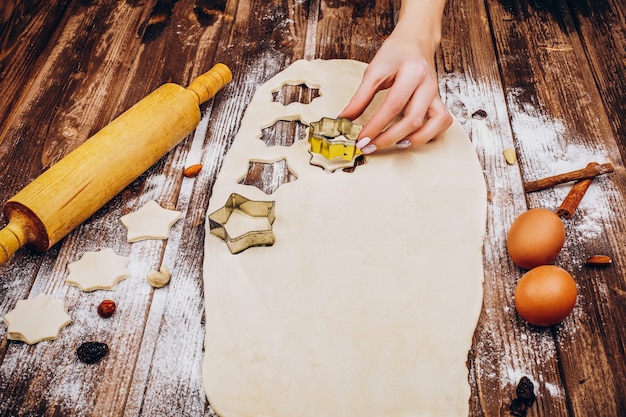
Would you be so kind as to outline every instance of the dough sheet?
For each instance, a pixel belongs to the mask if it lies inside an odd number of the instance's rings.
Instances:
[[[330,173],[309,164],[308,141],[300,140],[290,147],[268,146],[260,140],[261,130],[280,120],[301,120],[305,125],[324,117],[336,117],[357,88],[366,64],[352,60],[298,61],[259,87],[244,115],[241,126],[216,181],[209,204],[208,214],[222,207],[233,191],[255,201],[276,201],[273,247],[253,247],[233,256],[223,240],[210,234],[207,221],[204,267],[206,314],[206,330],[203,381],[209,402],[220,417],[418,417],[467,415],[470,392],[466,362],[482,303],[482,249],[486,215],[486,188],[476,152],[457,121],[441,138],[413,148],[381,152],[366,157],[366,163],[349,173],[340,170]],[[253,186],[239,184],[251,161],[273,162],[284,158],[296,179],[268,195]],[[307,105],[296,103],[286,106],[272,101],[272,93],[286,84],[302,84],[320,89],[320,96]],[[382,99],[381,95],[357,123],[363,123]]]

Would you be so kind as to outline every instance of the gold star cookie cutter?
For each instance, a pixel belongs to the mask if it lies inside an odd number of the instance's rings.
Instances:
[[[210,233],[224,240],[232,254],[237,254],[249,248],[257,246],[272,246],[275,240],[272,228],[273,223],[275,219],[275,201],[254,201],[235,193],[232,193],[223,207],[215,211],[208,216],[209,220],[217,225],[211,228]],[[252,219],[263,219],[267,220],[267,227],[257,230],[251,230],[232,236],[227,232],[226,225],[234,212]]]
[[[354,166],[356,158],[362,154],[361,150],[355,146],[359,134],[363,126],[353,123],[348,119],[343,118],[337,119],[324,117],[318,121],[310,123],[308,140],[312,157],[311,164],[321,167],[328,171],[333,171],[339,168],[348,168]],[[316,157],[320,154],[323,158]]]

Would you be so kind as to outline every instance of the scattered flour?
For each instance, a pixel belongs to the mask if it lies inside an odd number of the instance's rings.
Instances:
[[[563,396],[563,392],[561,388],[559,386],[546,382],[545,381],[544,386],[549,393],[554,397],[559,397]]]

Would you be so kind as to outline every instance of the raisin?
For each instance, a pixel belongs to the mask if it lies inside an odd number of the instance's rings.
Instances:
[[[88,364],[92,364],[96,363],[106,356],[109,350],[107,344],[98,342],[90,341],[82,344],[77,348],[76,353],[79,360],[84,363]]]
[[[534,391],[534,385],[530,379],[524,376],[520,380],[516,389],[516,393],[517,397],[510,403],[510,411],[512,416],[519,417],[525,417],[529,408],[532,406],[536,399]]]
[[[527,414],[528,406],[525,401],[524,401],[519,398],[515,398],[511,403],[510,408],[511,415],[517,417],[525,417]]]
[[[535,401],[536,397],[534,393],[534,385],[530,379],[524,376],[521,379],[517,387],[516,392],[518,398],[526,402],[530,406]]]

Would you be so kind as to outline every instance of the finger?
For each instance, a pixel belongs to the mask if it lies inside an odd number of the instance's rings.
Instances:
[[[353,96],[349,102],[339,115],[338,118],[346,118],[353,120],[359,117],[363,113],[383,84],[384,84],[385,80],[377,76],[370,74],[367,69],[360,84]]]
[[[379,148],[384,148],[393,145],[402,139],[421,129],[427,118],[430,106],[434,106],[437,101],[441,101],[437,93],[436,85],[430,83],[426,85],[421,85],[412,97],[404,110],[404,115],[399,121],[380,133],[372,142]],[[439,107],[434,107],[436,116],[438,111],[447,111],[443,105],[443,110]]]
[[[361,115],[373,98],[377,91],[372,88],[372,87],[361,84],[350,101],[337,117],[340,118],[346,118],[352,120],[356,119]]]
[[[417,145],[426,143],[444,133],[449,128],[453,121],[452,117],[441,101],[442,110],[437,104],[438,109],[431,114],[429,111],[429,116],[424,124],[420,129],[403,139],[398,147],[401,148],[405,148],[412,145]],[[405,142],[409,141],[410,145]]]
[[[361,138],[369,137],[372,138],[378,137],[383,131],[397,116],[401,114],[416,92],[420,90],[426,92],[420,94],[429,95],[428,91],[433,89],[427,86],[422,85],[424,76],[417,75],[412,71],[403,71],[398,73],[397,77],[393,85],[389,90],[387,95],[378,109],[371,119],[366,123],[359,136]],[[426,109],[421,112],[425,113]]]

